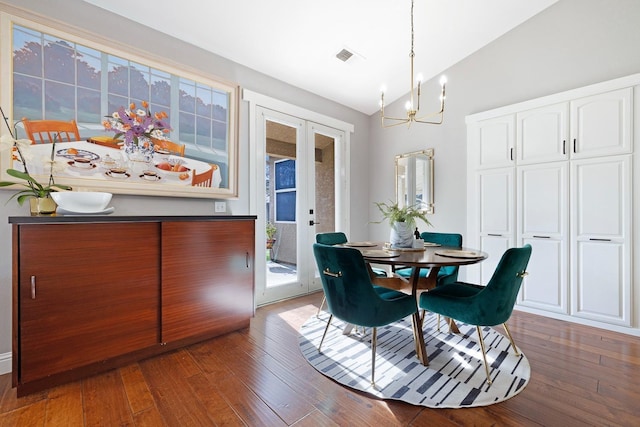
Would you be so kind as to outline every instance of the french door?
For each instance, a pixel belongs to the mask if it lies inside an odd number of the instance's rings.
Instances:
[[[258,243],[256,254],[256,270],[265,274],[256,274],[256,303],[259,305],[320,290],[321,286],[312,250],[316,233],[344,229],[346,222],[342,200],[344,200],[344,179],[340,179],[344,174],[344,150],[345,132],[287,114],[262,107],[256,107],[256,149],[260,154],[256,170],[257,201],[256,205],[258,217],[256,238]],[[275,236],[267,243],[265,228],[269,222],[276,228]]]

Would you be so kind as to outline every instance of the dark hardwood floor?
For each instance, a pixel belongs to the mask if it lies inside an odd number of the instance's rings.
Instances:
[[[586,426],[640,426],[640,338],[518,312],[514,313],[509,325],[515,340],[528,357],[532,370],[531,382],[522,393],[506,402],[486,407],[466,409],[429,409],[392,401],[377,400],[338,385],[317,372],[305,361],[297,346],[297,330],[317,309],[322,295],[316,294],[257,309],[249,329],[233,333],[168,354],[146,360],[97,376],[20,398],[12,388],[10,374],[0,376],[0,426],[204,426],[227,425],[270,426],[465,426]]]

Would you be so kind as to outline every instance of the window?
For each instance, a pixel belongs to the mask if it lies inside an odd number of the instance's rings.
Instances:
[[[295,160],[288,160],[282,160],[274,162],[275,170],[275,211],[276,221],[281,222],[296,222],[296,164]]]

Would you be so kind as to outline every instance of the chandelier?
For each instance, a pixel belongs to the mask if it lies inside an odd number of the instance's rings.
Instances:
[[[381,89],[380,111],[381,123],[382,127],[385,128],[406,124],[409,128],[412,122],[431,124],[441,124],[443,120],[445,104],[445,95],[446,77],[442,76],[440,80],[441,87],[440,104],[440,110],[423,116],[419,116],[420,108],[421,87],[423,78],[419,73],[416,80],[414,80],[414,0],[411,0],[411,41],[410,62],[410,98],[405,105],[408,116],[400,118],[384,116],[384,97],[385,87]],[[391,121],[391,123],[386,124],[384,120]],[[417,87],[414,87],[414,81]]]

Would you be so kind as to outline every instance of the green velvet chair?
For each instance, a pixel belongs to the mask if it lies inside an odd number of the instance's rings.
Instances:
[[[462,234],[452,233],[424,232],[421,234],[421,238],[426,242],[436,243],[442,246],[460,248],[462,247]],[[436,287],[448,283],[453,283],[457,281],[459,266],[447,266],[439,268]],[[411,277],[412,273],[412,268],[401,268],[395,270],[394,273],[399,276],[407,279]],[[424,268],[420,270],[420,278],[426,278],[430,269]]]
[[[320,233],[316,234],[316,242],[321,244],[330,245],[335,245],[347,243],[348,241],[346,234],[342,232],[327,232],[325,233]],[[370,272],[377,277],[387,277],[387,274],[385,270],[378,268],[373,268],[369,266]],[[326,301],[326,297],[323,297],[322,301],[318,309],[317,315],[319,315]]]
[[[480,326],[490,326],[503,325],[515,353],[519,354],[506,323],[511,316],[522,281],[526,274],[526,270],[531,254],[531,246],[527,244],[521,248],[511,248],[504,253],[487,285],[481,286],[460,282],[442,285],[420,295],[419,304],[421,308],[471,325],[475,325],[482,351],[487,380],[490,385],[491,380],[487,363],[484,342]],[[438,330],[440,325],[438,317]]]
[[[372,328],[372,359],[371,382],[375,384],[375,362],[377,339],[377,327],[384,326],[411,315],[415,332],[419,331],[420,325],[416,300],[413,296],[392,290],[374,287],[361,253],[358,249],[325,245],[316,243],[313,247],[314,253],[325,294],[330,317],[318,348],[319,353],[331,322],[334,316],[348,323]],[[418,338],[423,334],[414,333],[416,340],[416,348],[426,355],[423,340]]]

